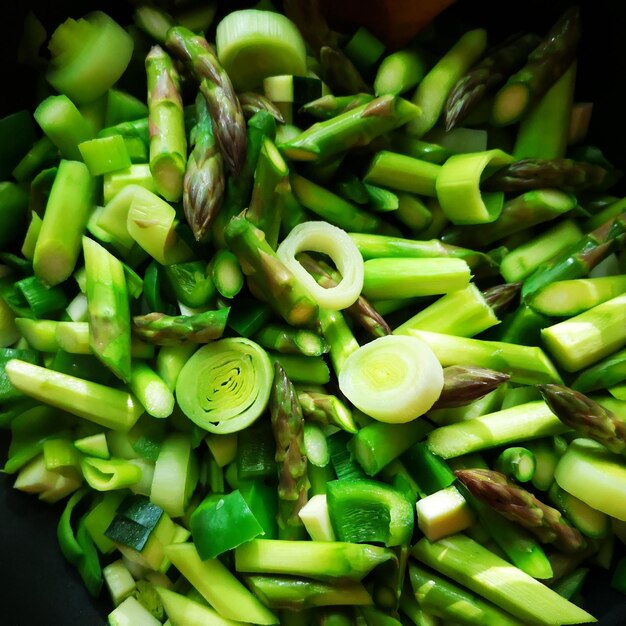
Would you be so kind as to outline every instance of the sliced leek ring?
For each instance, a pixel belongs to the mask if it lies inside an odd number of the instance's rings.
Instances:
[[[376,420],[391,423],[407,423],[428,411],[439,397],[443,387],[443,369],[436,356],[426,343],[414,337],[390,335],[376,339],[360,348],[348,356],[339,374],[339,386],[343,394],[360,410]]]
[[[311,221],[298,224],[281,243],[277,250],[277,255],[292,272],[309,294],[321,307],[331,310],[340,310],[351,306],[358,298],[363,287],[364,275],[364,265],[362,257],[356,245],[348,234],[340,228],[323,221]],[[321,287],[296,259],[297,254],[306,251],[312,251],[326,254],[332,259],[342,276],[342,280],[335,286],[327,288]]]

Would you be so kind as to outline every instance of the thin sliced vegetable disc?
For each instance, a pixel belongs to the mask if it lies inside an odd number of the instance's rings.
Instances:
[[[176,387],[176,395],[180,407],[187,417],[207,431],[219,434],[231,433],[244,429],[254,422],[266,408],[269,399],[273,378],[273,366],[267,353],[259,346],[248,339],[234,337],[219,340],[205,346],[196,352],[187,362],[180,373]]]
[[[415,337],[395,336],[391,335],[376,339],[353,352],[346,360],[339,375],[339,387],[344,394],[355,406],[368,415],[380,421],[392,423],[403,423],[413,420],[428,411],[440,395],[443,387],[443,370],[437,358],[427,344]]]
[[[301,284],[317,302],[321,306],[330,310],[338,310],[346,308],[353,304],[359,296],[363,287],[364,275],[364,265],[362,257],[356,245],[348,234],[340,228],[323,221],[312,221],[299,224],[291,231],[279,246],[277,252],[278,256],[293,273]],[[327,254],[333,260],[342,276],[342,280],[335,286],[327,288],[321,287],[296,259],[296,255],[304,251],[313,251]]]

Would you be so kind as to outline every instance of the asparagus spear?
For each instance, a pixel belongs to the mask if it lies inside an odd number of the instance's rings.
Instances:
[[[91,348],[98,358],[120,378],[125,381],[129,381],[131,377],[131,342],[129,302],[125,276],[121,262],[100,245],[87,237],[83,237],[83,250],[85,261],[89,318],[89,340]]]
[[[298,389],[298,398],[304,417],[311,421],[325,426],[330,425],[337,426],[348,432],[353,433],[357,432],[357,426],[354,421],[351,413],[347,406],[340,399],[333,395],[308,389]]]
[[[453,365],[443,369],[444,379],[444,385],[440,396],[433,406],[431,410],[458,407],[480,398],[494,390],[501,384],[509,380],[510,375],[499,371],[472,366]]]
[[[518,294],[522,285],[521,281],[516,283],[507,283],[496,285],[484,291],[483,295],[487,303],[498,317],[502,312],[506,311],[509,306]]]
[[[392,96],[381,96],[368,103],[349,109],[333,118],[314,124],[298,136],[278,146],[287,158],[296,160],[313,161],[322,161],[355,147],[368,145],[374,139],[404,124],[419,115],[419,108],[403,98]]]
[[[263,347],[282,353],[295,354],[301,354],[307,356],[319,356],[323,354],[328,350],[323,337],[312,331],[300,329],[295,329],[285,325],[268,324],[254,335],[253,339]]]
[[[626,380],[626,348],[614,353],[581,373],[572,384],[572,388],[582,392],[593,391],[591,390],[610,388]]]
[[[280,111],[273,102],[261,94],[254,92],[244,92],[237,94],[237,96],[244,115],[247,120],[260,111],[266,111],[280,124],[285,124],[285,119]]]
[[[543,543],[553,543],[560,549],[566,552],[574,552],[584,549],[587,543],[579,531],[571,526],[561,515],[559,511],[539,501],[533,494],[509,481],[506,476],[496,471],[484,469],[462,469],[454,471],[457,477],[473,495],[489,505],[509,520],[517,522],[535,534]]]
[[[222,157],[215,144],[213,124],[204,99],[200,97],[196,99],[197,122],[191,132],[190,143],[194,146],[188,160],[183,182],[183,205],[187,221],[197,241],[203,240],[210,228],[214,218],[221,206],[224,194],[225,182]]]
[[[537,189],[556,188],[572,191],[577,191],[601,189],[606,181],[609,173],[606,168],[596,164],[564,158],[551,159],[525,158],[517,161],[501,169],[486,181],[483,187],[492,191],[521,192]]]
[[[530,108],[569,67],[575,56],[581,33],[580,9],[575,5],[566,10],[537,47],[529,55],[527,64],[518,72],[512,76],[496,95],[493,108],[493,122],[498,125],[506,125],[518,121]]]
[[[298,282],[293,274],[280,260],[266,241],[263,233],[250,222],[242,214],[230,220],[225,232],[226,242],[238,258],[244,273],[248,278],[248,284],[256,297],[267,302],[290,324],[297,326],[310,326],[315,323],[318,313],[318,305]]]
[[[275,374],[270,403],[271,422],[276,442],[276,460],[279,465],[279,483],[278,487],[279,503],[278,517],[279,535],[282,539],[302,539],[304,528],[298,514],[301,508],[306,504],[309,485],[307,474],[307,458],[304,452],[304,421],[296,390],[279,363],[275,363]]]
[[[540,43],[540,38],[532,33],[511,37],[471,69],[456,83],[448,97],[444,111],[445,128],[447,132],[464,121],[467,115],[493,91],[501,86],[511,74],[523,66],[529,54]]]
[[[366,93],[358,93],[354,95],[344,96],[326,95],[303,105],[300,111],[309,115],[319,120],[328,120],[359,107],[368,104],[375,99],[373,95]]]
[[[276,130],[276,124],[274,118],[268,113],[264,111],[259,111],[248,121],[247,132],[247,143],[246,160],[238,177],[232,176],[228,178],[225,196],[222,207],[216,218],[212,232],[214,243],[220,247],[225,247],[224,236],[224,231],[229,220],[246,208],[250,198],[254,175],[262,146],[266,137],[273,138]]]
[[[244,116],[230,79],[218,60],[212,48],[205,38],[182,26],[176,26],[167,31],[166,46],[184,62],[200,84],[200,90],[206,99],[211,116],[215,123],[215,139],[226,164],[236,177],[243,167],[246,157],[246,126]]]
[[[147,76],[150,135],[150,168],[157,190],[166,200],[176,202],[182,197],[187,151],[187,147],[182,100],[180,93],[180,79],[171,58],[160,46],[156,45],[150,50],[145,62]]]
[[[626,423],[614,415],[614,413],[597,402],[582,393],[561,385],[554,384],[538,385],[543,398],[554,413],[563,423],[577,431],[583,436],[591,438],[601,443],[612,452],[622,455],[626,450]]]
[[[588,233],[575,244],[553,258],[547,263],[542,264],[538,269],[525,280],[522,289],[522,298],[527,298],[548,284],[560,280],[578,278],[586,275],[601,261],[626,241],[626,211],[620,214],[608,220],[598,228]]]
[[[187,316],[183,315],[177,316],[172,316],[157,312],[134,316],[132,322],[132,332],[145,341],[159,345],[172,345],[188,343],[205,343],[221,337],[224,331],[229,311],[229,307],[216,311],[209,311]]]
[[[374,337],[380,337],[391,334],[391,329],[384,319],[363,296],[359,296],[356,302],[344,311],[354,322],[358,324],[370,334]],[[331,288],[336,286],[341,280],[341,276],[339,272],[331,267],[323,261],[315,259],[308,254],[303,253],[298,256],[298,260],[302,265],[315,279],[320,285],[326,288]]]

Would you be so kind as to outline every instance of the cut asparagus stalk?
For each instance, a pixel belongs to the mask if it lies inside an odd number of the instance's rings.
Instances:
[[[364,177],[364,182],[402,191],[435,197],[436,193],[435,182],[441,168],[440,165],[397,153],[384,150],[375,155]]]
[[[626,380],[626,349],[616,352],[595,365],[581,372],[571,385],[574,390],[584,392],[613,387]]]
[[[523,623],[533,623],[549,625],[574,624],[592,622],[595,618],[582,609],[564,599],[555,592],[497,556],[468,537],[459,534],[431,543],[426,539],[420,540],[412,550],[413,555],[419,560],[509,612]]]
[[[626,294],[602,303],[585,312],[542,330],[542,338],[550,352],[558,363],[567,371],[572,372],[580,370],[591,365],[613,353],[626,345]]]
[[[33,268],[36,276],[49,285],[56,285],[67,279],[74,270],[81,248],[81,241],[94,201],[94,182],[87,167],[81,162],[62,160],[59,166],[47,204],[40,231],[35,246],[33,258]]]
[[[147,76],[150,129],[150,167],[158,192],[169,201],[176,202],[182,197],[187,152],[187,148],[182,101],[180,93],[180,79],[171,58],[160,46],[154,46],[147,55],[145,63]]]
[[[297,137],[280,145],[279,148],[287,158],[294,160],[311,161],[323,161],[355,147],[367,145],[377,137],[407,123],[419,115],[419,109],[406,100],[392,96],[382,96],[370,102],[349,110],[328,120],[316,123]]]
[[[557,418],[543,401],[535,401],[498,411],[469,420],[437,428],[428,434],[428,445],[431,451],[445,459],[451,458],[501,445],[506,445],[545,436],[559,434],[566,431],[567,427]]]
[[[621,457],[610,452],[601,444],[589,439],[580,438],[573,441],[559,461],[555,471],[555,480],[561,488],[593,508],[619,520],[626,520],[625,492],[626,478],[626,471]]]
[[[221,337],[225,329],[230,309],[226,308],[216,311],[207,311],[193,315],[171,316],[156,312],[132,317],[132,332],[149,343],[166,346],[207,343]]]
[[[290,609],[299,613],[297,618],[299,622],[302,609],[327,606],[365,606],[373,604],[372,598],[364,586],[359,582],[324,582],[284,576],[275,576],[245,575],[244,581],[255,595],[260,598],[264,605],[274,609]]]
[[[544,352],[539,348],[494,341],[488,341],[470,338],[466,338],[418,330],[411,330],[408,334],[418,337],[427,343],[435,353],[443,367],[471,363],[478,367],[482,367],[495,370],[509,374],[511,382],[526,384],[534,384],[554,382],[558,383],[562,382],[559,373]]]
[[[89,317],[90,346],[95,355],[122,380],[129,381],[131,377],[131,353],[130,310],[125,275],[121,262],[93,240],[83,237],[83,245],[87,282],[87,293]]]
[[[465,288],[456,290],[440,298],[435,302],[421,310],[408,320],[393,330],[393,334],[406,334],[410,329],[428,331],[465,337],[472,337],[499,323],[499,321],[494,312],[476,286],[472,283]]]
[[[281,574],[296,576],[306,576],[322,580],[343,579],[359,581],[375,567],[393,558],[395,553],[388,548],[366,544],[338,542],[290,541],[255,539],[235,548],[235,570],[242,573],[258,573]]]
[[[565,73],[554,83],[537,104],[522,120],[519,127],[513,152],[515,159],[531,158],[552,159],[564,157],[567,148],[576,77],[576,63],[572,63]]]
[[[35,365],[14,359],[7,364],[5,369],[11,383],[14,387],[35,399],[111,429],[124,432],[129,430],[143,413],[143,407],[132,395],[126,392],[57,372]]]
[[[457,82],[482,55],[487,45],[487,34],[483,29],[475,29],[465,33],[447,53],[440,59],[419,84],[411,100],[422,109],[422,115],[412,122],[407,128],[408,132],[413,136],[421,137],[435,125],[441,115],[450,92]]]
[[[419,607],[431,614],[452,623],[464,624],[470,626],[520,626],[524,623],[496,606],[471,593],[466,589],[421,567],[414,563],[409,563],[409,575],[412,591]],[[414,622],[419,626],[427,626],[429,622]],[[404,610],[406,605],[403,600],[401,606]]]

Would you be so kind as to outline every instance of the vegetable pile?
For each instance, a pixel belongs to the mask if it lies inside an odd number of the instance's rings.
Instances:
[[[448,49],[422,32],[408,47],[393,52],[364,27],[347,34],[332,30],[315,0],[284,0],[280,13],[269,1],[221,16],[216,5],[136,5],[131,24],[120,24],[101,10],[60,24],[49,37],[31,13],[24,36],[48,45],[46,59],[33,42],[21,59],[45,70],[46,90],[33,113],[24,109],[0,120],[0,134],[13,133],[12,145],[0,147],[0,425],[12,436],[4,471],[15,476],[14,487],[49,503],[66,502],[57,531],[61,553],[75,566],[91,595],[111,595],[110,626],[274,624],[348,625],[441,624],[495,625],[576,624],[596,621],[584,608],[583,585],[592,566],[609,570],[614,588],[626,592],[626,348],[626,202],[613,194],[621,174],[586,137],[592,106],[574,101],[582,20],[578,7],[569,8],[546,32],[521,33],[499,42],[481,28],[467,31]]]

